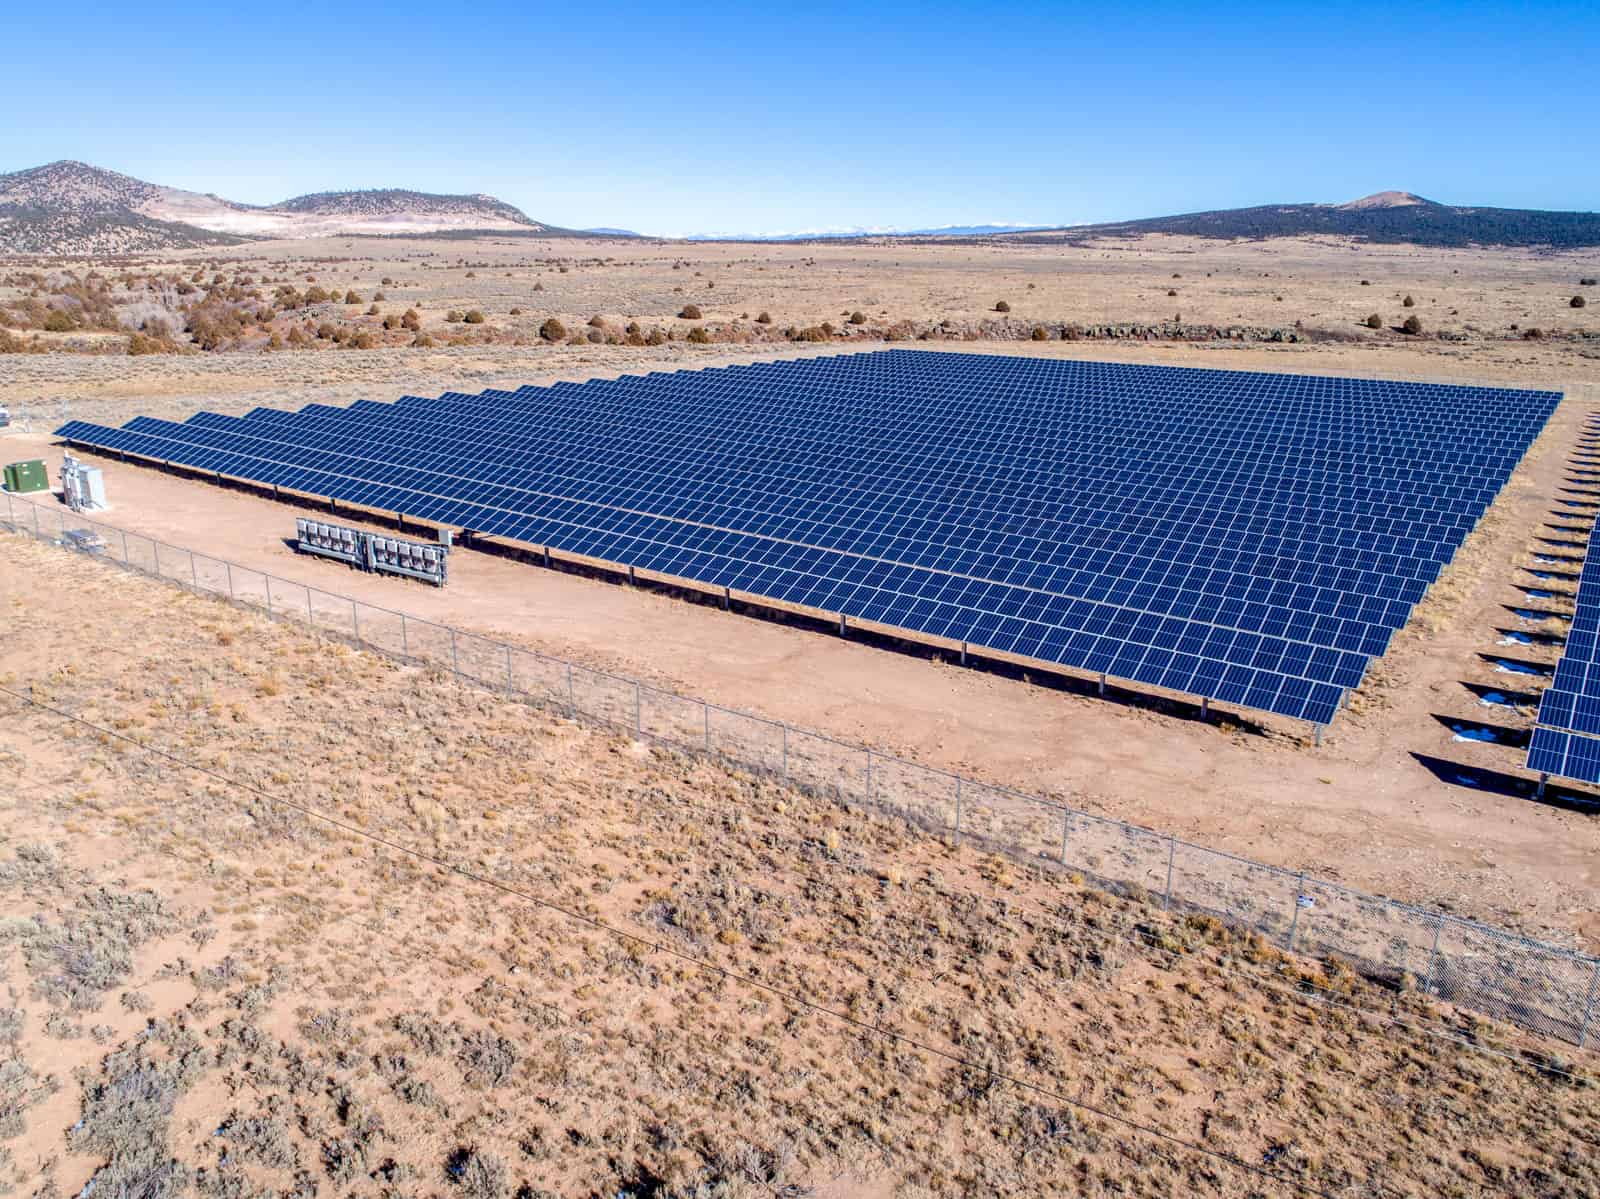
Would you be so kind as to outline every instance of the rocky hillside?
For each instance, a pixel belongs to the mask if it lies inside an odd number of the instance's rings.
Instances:
[[[166,187],[78,162],[64,161],[0,176],[0,253],[100,256],[232,244],[255,238],[299,238],[342,235],[388,235],[483,232],[559,235],[567,232],[534,221],[513,206],[488,195],[439,195],[400,189],[315,193],[267,206],[244,205],[213,195]]]
[[[1543,246],[1570,248],[1600,245],[1600,213],[1510,209],[1445,205],[1405,192],[1389,191],[1342,204],[1279,204],[1074,227],[1044,233],[1013,235],[1006,240],[1080,240],[1097,237],[1132,237],[1161,233],[1230,240],[1317,235],[1341,236],[1376,243],[1403,243],[1448,248],[1483,246]]]

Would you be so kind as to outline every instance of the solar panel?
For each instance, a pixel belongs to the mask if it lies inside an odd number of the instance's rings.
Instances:
[[[1600,784],[1600,553],[1585,556],[1574,601],[1574,612],[1563,651],[1549,686],[1541,697],[1536,726],[1530,743],[1528,767],[1540,773]]]
[[[202,413],[181,424],[139,417],[117,430],[74,421],[57,432],[70,441],[231,476],[1013,654],[1325,724],[1472,529],[1559,401],[1557,393],[894,350],[862,354],[353,405],[254,410],[241,418]]]

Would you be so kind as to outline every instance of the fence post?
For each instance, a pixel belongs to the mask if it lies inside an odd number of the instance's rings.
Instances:
[[[1301,871],[1297,876],[1295,892],[1292,902],[1291,926],[1288,934],[1286,948],[1289,953],[1294,951],[1297,933],[1298,917],[1300,909],[1300,899],[1303,892],[1305,872]]]
[[[1167,866],[1166,883],[1164,901],[1164,910],[1170,910],[1173,870],[1176,843],[1174,837],[1169,836],[1169,856]]]
[[[199,590],[198,583],[196,557],[192,549],[189,554],[191,561],[191,579],[192,585],[197,592]]]
[[[308,623],[314,627],[315,623],[312,606],[312,588],[306,587],[307,613]]]
[[[273,612],[271,591],[270,584],[271,576],[263,574],[269,617]],[[157,564],[157,572],[159,574],[158,543],[153,543]]]
[[[35,534],[35,540],[42,540],[42,534],[40,530],[39,517],[39,506],[35,504],[33,507]]]
[[[403,657],[409,658],[408,630],[406,616],[402,612],[401,617],[402,647],[402,653]]]
[[[1423,994],[1431,994],[1434,971],[1438,955],[1438,946],[1443,923],[1443,916],[1436,918],[1435,928],[1429,962],[1424,981]]]
[[[642,736],[642,690],[639,682],[635,680],[635,724],[636,736]]]
[[[782,776],[786,783],[788,779],[788,736],[789,732],[787,724],[781,725],[782,735]]]
[[[511,648],[508,644],[505,648],[507,688],[507,692],[508,696],[514,694],[515,690]]]
[[[459,677],[456,630],[450,628],[452,652],[452,674]]]
[[[571,716],[575,717],[577,711],[575,703],[575,697],[573,677],[573,668],[570,661],[566,663],[566,677],[569,702],[569,712]]]
[[[124,553],[124,561],[125,565],[131,565],[131,559],[128,545],[127,534],[124,529],[121,533],[121,537]]]
[[[360,637],[358,607],[356,601],[352,598],[351,603],[353,639],[360,643]]]
[[[1590,1023],[1596,996],[1597,988],[1600,988],[1600,961],[1597,961],[1591,981],[1585,1006],[1584,1014],[1578,1037],[1578,1048],[1585,1048],[1587,1030]]]
[[[1071,809],[1064,807],[1060,857],[1061,865],[1066,866],[1067,856],[1070,824],[1071,820]]]
[[[873,783],[872,762],[873,758],[872,751],[869,746],[866,750],[866,802],[869,809],[873,804]]]
[[[704,719],[704,750],[709,755],[711,747],[709,714],[710,710],[709,704],[702,702],[702,706]]]
[[[959,774],[956,778],[956,798],[955,831],[954,841],[956,846],[960,846],[962,833],[962,801],[963,795],[962,791],[963,781]]]

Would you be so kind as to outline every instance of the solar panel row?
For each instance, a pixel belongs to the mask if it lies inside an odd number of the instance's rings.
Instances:
[[[1528,767],[1537,772],[1600,784],[1600,554],[1588,553],[1585,557],[1574,602],[1574,613],[1562,655],[1550,684],[1541,697],[1536,726],[1529,746]],[[1588,487],[1598,486],[1580,470],[1576,480]]]
[[[1560,397],[1547,393],[897,351],[592,382],[286,412],[259,408],[241,419],[203,413],[181,424],[139,417],[118,431],[75,422],[59,431],[69,440],[305,492],[1206,697],[1326,723],[1491,501]]]

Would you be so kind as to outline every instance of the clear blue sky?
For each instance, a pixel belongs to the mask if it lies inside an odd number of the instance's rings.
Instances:
[[[496,194],[545,222],[669,233],[1113,219],[1280,201],[1337,201],[1392,187],[1455,203],[1600,210],[1595,98],[1600,77],[1600,4],[1267,4],[1016,5],[616,4],[551,8],[486,0],[464,3],[180,3],[18,5],[4,24],[7,117],[0,124],[0,171],[72,157],[162,183],[264,204],[308,191],[385,186]]]

